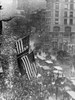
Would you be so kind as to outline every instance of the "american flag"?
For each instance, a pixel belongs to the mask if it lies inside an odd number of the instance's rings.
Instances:
[[[29,49],[29,35],[23,38],[21,38],[16,41],[16,45],[17,55],[19,56],[21,53],[26,52],[27,53]]]
[[[27,74],[29,80],[36,77],[37,76],[37,68],[36,68],[35,59],[34,59],[34,55],[32,51],[30,54],[24,55],[21,58],[20,57],[18,62],[20,63],[21,66],[19,66],[22,75]],[[20,62],[21,62],[21,63]]]

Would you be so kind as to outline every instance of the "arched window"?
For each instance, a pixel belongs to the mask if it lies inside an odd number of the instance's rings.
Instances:
[[[60,27],[58,26],[54,26],[53,29],[54,32],[59,32],[60,31]]]
[[[71,32],[71,27],[70,26],[66,26],[65,28],[65,32]]]

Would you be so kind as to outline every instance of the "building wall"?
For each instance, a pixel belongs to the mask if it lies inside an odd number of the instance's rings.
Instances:
[[[63,50],[67,47],[68,52],[72,53],[70,54],[75,54],[75,0],[47,0],[47,12],[46,10],[47,15],[46,18],[49,23],[48,24],[48,25],[50,29],[49,32],[51,32],[49,33],[53,35],[53,39],[52,43],[54,40],[55,44],[54,45],[56,45],[56,41],[58,46],[55,47],[59,47],[56,49],[63,49]],[[70,19],[72,19],[71,22],[70,24]],[[64,21],[65,19],[65,23]],[[67,24],[66,22],[67,20]],[[52,45],[53,46],[53,42]],[[65,44],[66,42],[66,46]]]
[[[59,26],[60,28],[60,32],[64,32],[65,31],[65,27],[67,26],[71,27],[71,31],[74,32],[75,32],[75,27],[74,29],[75,25],[75,0],[73,0],[73,3],[72,0],[47,0],[47,17],[46,17],[49,21],[50,22],[49,27],[50,25],[50,31],[52,32],[53,31],[53,27],[55,26]],[[73,22],[72,26],[70,23],[70,19],[74,20],[73,21]],[[67,19],[67,24],[64,24],[64,19]],[[65,13],[67,12],[67,15],[65,14],[65,17],[64,14]],[[70,13],[71,13],[71,17],[70,18]],[[59,14],[60,15],[57,14],[58,12]],[[72,15],[73,13],[73,17]]]

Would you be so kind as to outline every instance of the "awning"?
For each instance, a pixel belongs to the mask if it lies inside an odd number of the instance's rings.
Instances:
[[[74,86],[75,84],[75,80],[71,80],[71,81],[73,84]]]
[[[75,99],[75,92],[73,91],[67,91],[68,94],[74,99]]]
[[[61,66],[54,66],[54,68],[58,70],[62,70]]]
[[[50,60],[46,60],[45,62],[49,64],[53,64],[54,63]]]

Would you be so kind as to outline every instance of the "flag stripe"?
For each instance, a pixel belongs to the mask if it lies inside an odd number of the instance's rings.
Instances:
[[[37,70],[36,63],[34,63],[35,74],[36,73],[37,75]]]
[[[19,53],[21,53],[21,40],[18,40],[19,48]]]
[[[29,81],[31,79],[31,75],[28,63],[26,57],[24,55],[24,59],[27,65],[26,68],[27,68],[27,72],[29,77]]]
[[[19,46],[17,41],[16,44],[17,52],[19,55]]]
[[[31,65],[32,69],[33,77],[36,77],[35,65],[34,63],[31,64],[32,66]]]
[[[23,46],[23,42],[21,38],[20,42],[21,40],[21,53],[22,53],[24,49]]]
[[[27,56],[26,57],[29,65],[30,77],[32,77],[32,70],[30,62]]]
[[[21,58],[24,64],[25,69],[29,79],[30,81],[30,78],[28,70],[28,66],[27,62],[25,58],[25,56],[24,56]]]
[[[20,52],[18,53],[22,53],[23,52],[22,48],[23,46],[22,39],[20,39],[19,41],[18,39],[19,48]]]

